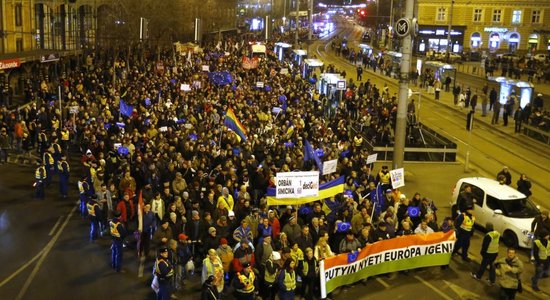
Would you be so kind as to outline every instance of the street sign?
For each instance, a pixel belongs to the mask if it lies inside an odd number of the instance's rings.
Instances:
[[[338,90],[346,90],[346,81],[344,80],[342,81],[337,81],[336,88]]]
[[[396,23],[395,27],[395,31],[396,35],[400,37],[404,37],[408,35],[410,32],[411,27],[411,23],[409,19],[405,18],[400,18]]]
[[[40,60],[41,63],[51,62],[55,61],[59,61],[60,57],[59,53],[49,53],[51,54],[41,55]]]
[[[21,66],[21,60],[17,58],[17,59],[0,60],[0,70],[10,69],[15,68],[17,68]]]

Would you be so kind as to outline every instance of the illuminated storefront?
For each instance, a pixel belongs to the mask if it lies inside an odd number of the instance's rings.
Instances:
[[[420,25],[417,40],[417,46],[415,50],[420,53],[424,53],[429,51],[440,52],[446,51],[448,42],[448,26],[442,26]],[[451,40],[452,46],[451,51],[457,53],[462,51],[464,40],[464,33],[466,26],[453,26],[451,32]]]

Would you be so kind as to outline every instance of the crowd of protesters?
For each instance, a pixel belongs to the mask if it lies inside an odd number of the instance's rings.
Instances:
[[[312,80],[302,77],[300,67],[290,68],[290,60],[278,61],[269,50],[255,69],[242,69],[242,57],[251,55],[249,44],[234,37],[206,46],[202,51],[173,58],[171,51],[160,52],[165,67],[158,69],[156,56],[126,57],[124,52],[100,51],[90,54],[82,68],[61,79],[66,106],[62,110],[46,101],[25,108],[12,114],[3,111],[1,139],[5,134],[16,138],[8,143],[46,157],[53,144],[60,144],[60,153],[80,156],[82,176],[78,180],[82,216],[92,216],[91,241],[106,231],[108,220],[116,219],[115,233],[130,245],[134,240],[139,254],[150,258],[153,251],[162,249],[162,259],[170,261],[174,271],[171,281],[175,289],[185,289],[185,280],[197,272],[205,286],[205,299],[214,299],[234,289],[241,296],[261,290],[264,299],[272,299],[278,292],[280,299],[292,299],[296,293],[307,299],[314,299],[319,294],[318,261],[337,254],[356,250],[368,244],[398,236],[451,230],[454,224],[450,218],[437,219],[437,209],[431,200],[417,193],[411,198],[391,188],[388,167],[373,171],[366,162],[368,153],[363,146],[363,138],[352,130],[353,122],[359,122],[367,129],[364,139],[390,141],[396,115],[396,100],[386,85],[381,91],[369,81],[355,85],[351,80],[343,100],[332,118],[326,118],[324,106],[327,96],[312,91]],[[345,176],[345,194],[299,206],[268,207],[265,195],[267,188],[274,187],[275,173],[318,168],[313,161],[304,160],[304,144],[307,139],[323,160],[338,159],[337,172],[319,177],[321,183]],[[224,126],[224,115],[229,108],[233,109],[238,119],[248,131],[245,140]],[[215,82],[202,67],[207,66],[211,72],[230,72],[231,82]],[[45,83],[40,90],[30,91],[44,101],[51,91]],[[181,90],[181,84],[190,84],[191,90]],[[121,111],[121,101],[132,110]],[[273,114],[273,107],[283,107],[282,111]],[[289,74],[279,74],[282,68],[289,68]],[[264,88],[258,88],[256,82],[264,82]],[[121,229],[130,234],[125,239]],[[71,139],[76,147],[69,148]]]

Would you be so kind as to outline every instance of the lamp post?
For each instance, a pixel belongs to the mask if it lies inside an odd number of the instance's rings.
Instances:
[[[451,0],[451,3],[449,15],[449,21],[448,26],[447,39],[446,58],[446,62],[449,63],[450,63],[450,55],[452,44],[451,38],[452,24],[453,12],[454,4],[454,0]]]
[[[389,30],[389,49],[392,50],[393,50],[393,36],[392,32],[394,23],[394,15],[393,8],[394,2],[395,1],[391,0],[390,5],[390,19],[388,28]]]
[[[295,11],[296,15],[295,24],[295,48],[298,49],[299,45],[299,1],[301,0],[295,0],[295,6],[296,4]]]

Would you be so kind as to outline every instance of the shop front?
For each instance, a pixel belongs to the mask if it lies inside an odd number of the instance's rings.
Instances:
[[[421,53],[426,53],[430,51],[437,52],[442,52],[446,51],[448,43],[448,26],[443,26],[421,25],[420,24],[418,34],[416,52]],[[452,44],[451,51],[455,53],[462,52],[464,45],[464,33],[467,26],[453,26],[451,30],[451,42]]]
[[[470,34],[470,40],[469,42],[470,50],[475,52],[484,49],[488,49],[492,53],[500,51],[504,51],[508,53],[514,53],[520,50],[520,45],[521,37],[515,28],[511,29],[504,27],[485,27],[483,30],[475,31]]]

